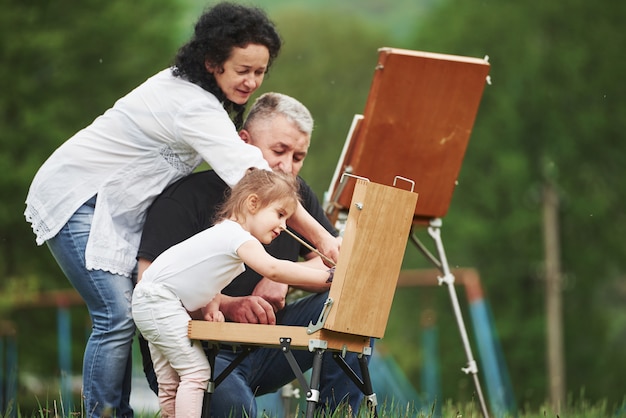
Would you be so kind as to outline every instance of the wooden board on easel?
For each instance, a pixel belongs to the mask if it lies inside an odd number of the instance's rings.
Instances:
[[[401,176],[415,180],[415,192],[419,194],[420,198],[415,210],[415,219],[430,219],[443,217],[447,212],[460,170],[489,71],[490,65],[486,60],[473,58],[381,47],[372,83],[363,116],[355,119],[327,195],[330,200],[327,211],[332,220],[334,211],[348,207],[354,186],[350,181],[343,187],[339,185],[344,171],[367,178],[372,181],[385,184],[395,176]]]

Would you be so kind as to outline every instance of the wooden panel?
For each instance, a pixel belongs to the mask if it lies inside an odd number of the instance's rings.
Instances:
[[[188,335],[190,339],[214,341],[225,343],[271,347],[280,347],[280,338],[291,338],[291,349],[308,349],[310,340],[322,340],[327,342],[329,350],[341,351],[345,349],[352,352],[363,353],[365,348],[370,346],[370,338],[361,336],[339,333],[323,329],[309,335],[306,327],[250,324],[221,322],[210,322],[199,320],[193,320],[189,322]]]
[[[369,182],[358,179],[356,183],[333,283],[330,290],[329,296],[334,302],[324,326],[325,329],[352,334],[364,335],[379,338],[383,337],[405,250],[417,197],[416,193],[398,188]]]
[[[234,344],[279,347],[281,338],[290,338],[292,348],[308,349],[310,340],[326,341],[328,350],[347,351],[362,353],[370,344],[370,337],[383,338],[405,250],[417,197],[416,193],[396,187],[386,186],[358,179],[355,186],[351,210],[348,216],[341,250],[329,296],[334,301],[324,327],[309,335],[306,327],[213,322],[194,320],[189,322],[188,336],[192,339],[215,341]]]
[[[379,52],[379,57],[362,120],[345,147],[338,171],[343,173],[349,166],[353,174],[368,178],[373,182],[387,184],[389,179],[397,175],[416,180],[415,191],[421,196],[415,210],[415,216],[432,219],[444,216],[447,212],[452,196],[478,109],[489,70],[489,63],[481,59],[388,48],[381,48]],[[352,194],[352,183],[343,189],[339,196],[334,196],[340,188],[336,182],[329,190],[336,207],[347,208]],[[341,181],[341,176],[335,176],[335,182]]]

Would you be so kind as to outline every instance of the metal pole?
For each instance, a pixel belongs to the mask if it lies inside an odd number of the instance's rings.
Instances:
[[[485,418],[489,417],[488,411],[484,397],[477,374],[478,370],[476,362],[473,356],[466,328],[464,322],[454,284],[454,276],[451,274],[440,235],[441,219],[433,219],[428,228],[428,232],[435,242],[440,259],[443,277],[439,277],[439,285],[444,283],[447,285],[454,312],[468,362],[467,367],[461,369],[467,374],[472,374],[476,392],[478,398],[482,413]]]
[[[468,300],[470,313],[476,338],[479,356],[482,362],[482,368],[489,396],[492,413],[497,416],[516,416],[516,410],[515,403],[510,395],[510,386],[504,382],[504,377],[501,372],[499,346],[492,321],[490,311],[486,302],[477,276],[471,276],[464,279]]]

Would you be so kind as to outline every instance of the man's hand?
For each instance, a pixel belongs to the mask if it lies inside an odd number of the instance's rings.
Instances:
[[[272,305],[261,297],[257,296],[231,297],[222,295],[220,309],[223,313],[226,319],[233,322],[259,324],[263,324],[276,325],[276,317]]]
[[[289,286],[286,284],[275,282],[266,278],[262,278],[256,286],[252,293],[253,296],[258,296],[269,302],[274,311],[277,312],[285,307],[286,297]]]
[[[226,319],[233,322],[246,323],[276,325],[276,319],[275,313],[285,307],[285,300],[288,289],[288,285],[275,282],[264,278],[257,284],[251,296],[235,297],[221,295],[220,310],[223,312]]]

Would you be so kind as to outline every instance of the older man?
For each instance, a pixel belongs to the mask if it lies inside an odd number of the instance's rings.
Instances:
[[[227,186],[212,170],[190,175],[167,188],[154,203],[148,213],[138,254],[139,276],[159,254],[173,245],[210,226],[216,209],[223,201]],[[299,102],[291,97],[276,93],[266,93],[257,99],[250,111],[240,135],[242,140],[260,148],[272,169],[298,175],[308,151],[314,122],[308,110]],[[248,268],[222,292],[227,296],[222,302],[220,308],[228,321],[250,323],[306,326],[317,320],[328,293],[313,294],[286,305],[287,286],[270,281]],[[211,416],[216,417],[257,417],[255,396],[273,392],[293,380],[295,376],[280,350],[264,348],[252,352],[215,390],[211,403]],[[320,404],[334,410],[341,402],[349,403],[355,413],[363,397],[362,393],[326,353],[322,366]],[[266,247],[273,256],[294,261],[323,264],[319,257],[287,234],[282,234]],[[338,234],[327,219],[313,191],[300,178],[303,207],[334,236]],[[216,373],[220,373],[237,354],[230,350],[221,350],[216,359]],[[302,370],[308,370],[312,365],[313,353],[295,350],[294,354]],[[348,354],[346,359],[355,371],[359,369],[356,354]]]

